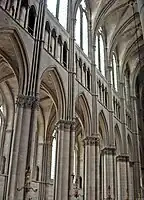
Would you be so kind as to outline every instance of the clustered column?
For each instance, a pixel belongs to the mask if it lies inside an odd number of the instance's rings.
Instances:
[[[134,171],[134,190],[135,188],[134,192],[135,198],[137,198],[139,193],[140,193],[141,188],[142,184],[142,182],[140,182],[141,178],[140,180],[141,174],[141,165],[140,161],[141,163],[140,156],[140,137],[138,129],[138,124],[137,111],[137,107],[136,98],[135,96],[131,96],[132,108],[133,112],[132,113],[133,117],[132,115],[133,123],[133,128],[132,126],[133,130],[134,134],[133,133],[134,149],[134,161],[133,165]]]
[[[107,147],[102,150],[101,157],[102,161],[101,162],[103,163],[101,163],[103,167],[101,168],[104,168],[100,170],[102,170],[101,177],[102,178],[104,179],[101,182],[103,186],[102,185],[103,191],[103,195],[104,199],[108,199],[107,198],[110,193],[111,198],[115,199],[115,160],[114,162],[115,158],[115,147],[109,146],[111,147]]]
[[[14,200],[16,199],[23,200],[23,196],[25,192],[26,178],[27,173],[26,172],[30,171],[30,165],[29,167],[27,166],[28,150],[31,145],[29,142],[30,136],[31,135],[30,130],[32,111],[34,109],[38,106],[38,100],[36,97],[30,96],[19,95],[17,101],[17,113],[14,137],[12,151],[10,169],[10,176],[8,182],[8,195],[7,199],[10,200]]]
[[[99,144],[100,146],[100,141],[99,136],[88,136],[84,139],[85,151],[85,184],[84,193],[85,193],[84,198],[85,200],[92,199],[90,200],[99,199],[99,171],[100,153],[100,149]]]
[[[71,177],[69,176],[73,174],[70,174],[71,169],[70,166],[73,166],[73,162],[72,164],[70,160],[71,152],[71,140],[73,140],[73,134],[70,133],[72,133],[73,121],[60,120],[57,125],[57,142],[56,161],[56,165],[54,189],[54,200],[67,200],[70,195],[70,190],[69,192]]]
[[[129,188],[128,177],[128,173],[129,157],[126,155],[119,155],[121,156],[117,156],[117,168],[116,166],[117,172],[116,170],[117,174],[117,187],[118,195],[117,199],[119,200],[124,199],[128,199],[129,197]]]

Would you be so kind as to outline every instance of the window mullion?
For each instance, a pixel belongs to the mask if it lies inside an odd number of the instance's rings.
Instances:
[[[57,0],[56,11],[56,18],[59,19],[59,10],[60,4],[60,0]]]

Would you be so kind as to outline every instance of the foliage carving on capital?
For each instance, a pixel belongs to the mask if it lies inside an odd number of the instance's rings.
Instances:
[[[87,136],[84,140],[84,145],[89,146],[87,145],[92,146],[96,146],[100,145],[100,138],[97,136]]]
[[[70,120],[61,120],[63,119],[60,120],[57,122],[56,127],[57,127],[62,130],[67,129],[73,128],[72,129],[72,131],[75,127],[75,122]]]
[[[17,99],[16,103],[18,106],[19,107],[27,108],[34,109],[38,109],[39,107],[39,99],[37,97],[24,95],[19,95]]]

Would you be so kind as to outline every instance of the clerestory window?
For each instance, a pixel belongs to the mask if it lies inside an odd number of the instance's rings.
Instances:
[[[76,18],[76,22],[75,33],[76,42],[83,50],[86,55],[88,55],[88,23],[87,14],[86,5],[84,1],[85,0],[82,0],[77,10]]]
[[[125,98],[128,105],[130,102],[130,72],[129,65],[127,64],[124,76],[125,78]]]
[[[113,85],[113,87],[117,92],[118,90],[118,71],[116,58],[114,54],[112,56],[112,68],[111,81]]]
[[[105,56],[104,43],[102,35],[102,28],[100,27],[97,36],[96,34],[95,47],[95,62],[96,66],[104,77],[105,75]]]
[[[47,0],[47,6],[49,10],[59,21],[62,26],[66,29],[67,27],[67,22],[68,6],[68,0],[56,0],[50,1],[52,0]]]
[[[33,37],[34,31],[35,22],[36,14],[36,10],[34,6],[32,5],[30,8],[29,12],[28,25],[28,31]]]

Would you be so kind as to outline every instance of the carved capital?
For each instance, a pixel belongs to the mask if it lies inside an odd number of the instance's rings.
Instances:
[[[119,157],[118,155],[116,159],[118,160],[116,161],[125,162],[129,161],[129,156],[127,155],[119,155]]]
[[[75,126],[75,122],[70,120],[59,120],[56,125],[56,127],[57,127],[63,130],[65,129],[69,129],[72,128],[72,130],[73,130]]]
[[[97,136],[87,136],[83,141],[85,146],[89,146],[87,145],[94,146],[99,146],[100,144],[100,138]]]
[[[16,103],[18,107],[28,108],[33,109],[38,109],[39,107],[39,99],[37,97],[24,95],[19,95],[17,98],[17,99]]]
[[[116,151],[116,147],[114,146],[109,146],[105,147],[103,150],[102,148],[102,153],[105,154],[110,155],[114,155]]]

